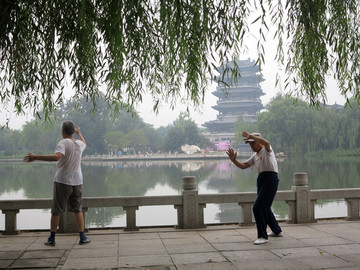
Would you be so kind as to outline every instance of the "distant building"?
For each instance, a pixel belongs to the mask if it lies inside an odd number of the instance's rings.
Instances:
[[[337,110],[335,111],[337,112],[341,111],[344,107],[345,106],[340,105],[335,102],[333,105],[325,104],[325,106],[329,109]],[[324,106],[324,104],[321,105]]]
[[[218,150],[223,150],[225,145],[227,146],[231,144],[231,141],[234,137],[234,125],[240,115],[242,115],[244,121],[251,123],[257,123],[257,113],[264,108],[260,98],[264,94],[260,86],[260,82],[265,81],[260,74],[260,70],[258,65],[255,65],[255,61],[248,60],[239,60],[228,62],[224,67],[222,66],[217,68],[220,75],[215,78],[215,81],[219,83],[216,89],[213,93],[218,99],[217,104],[212,107],[219,112],[216,120],[208,121],[202,125],[207,128],[209,132],[207,136],[218,148]],[[236,78],[234,78],[233,73],[241,74]]]
[[[223,132],[230,133],[234,133],[234,125],[239,115],[243,116],[245,122],[257,123],[257,113],[264,108],[260,98],[264,94],[259,84],[260,82],[264,80],[260,74],[259,66],[255,65],[255,61],[247,60],[239,60],[228,62],[225,67],[218,67],[219,74],[215,79],[219,84],[213,94],[218,97],[217,104],[212,107],[219,112],[216,120],[210,121],[203,124],[209,131],[211,133]],[[241,75],[235,79],[232,75],[234,71]]]

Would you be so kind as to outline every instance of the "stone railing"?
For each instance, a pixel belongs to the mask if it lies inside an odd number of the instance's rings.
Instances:
[[[204,209],[208,203],[237,203],[241,207],[242,213],[239,222],[239,226],[248,226],[254,224],[252,214],[252,206],[257,196],[255,192],[228,193],[216,194],[198,194],[197,186],[195,177],[183,177],[183,188],[182,195],[162,196],[147,196],[113,197],[83,198],[83,210],[85,218],[88,208],[107,207],[122,207],[126,212],[126,226],[123,230],[138,230],[136,223],[136,212],[140,206],[169,205],[173,205],[177,212],[177,228],[189,229],[202,228],[207,227],[204,223]],[[275,200],[278,201],[285,201],[289,206],[287,223],[307,223],[316,222],[314,214],[314,205],[318,199],[345,199],[348,211],[346,220],[359,220],[359,210],[360,188],[335,189],[323,190],[310,190],[306,173],[294,173],[292,189],[287,191],[278,191]],[[51,199],[28,199],[26,200],[16,200],[0,201],[0,208],[5,216],[5,229],[2,234],[17,234],[17,214],[22,209],[47,209],[51,208]],[[76,226],[73,214],[66,212],[60,218],[59,232],[76,232]]]

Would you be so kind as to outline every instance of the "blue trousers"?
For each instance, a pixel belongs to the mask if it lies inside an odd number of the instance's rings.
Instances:
[[[258,234],[258,238],[263,238],[268,239],[268,237],[266,229],[268,225],[272,231],[276,234],[278,234],[282,231],[271,209],[271,206],[277,191],[279,181],[277,173],[273,172],[263,172],[259,174],[257,180],[257,198],[253,206],[253,213],[255,218],[257,229]]]

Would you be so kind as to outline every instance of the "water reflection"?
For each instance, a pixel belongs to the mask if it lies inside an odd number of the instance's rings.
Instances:
[[[196,177],[200,194],[256,191],[256,182],[257,172],[251,169],[243,170],[238,169],[227,160],[196,161],[137,161],[113,162],[83,161],[82,165],[84,177],[84,197],[174,195],[182,193],[182,176],[191,175]],[[344,160],[330,161],[310,160],[302,159],[286,159],[279,162],[279,190],[290,190],[292,185],[292,177],[294,172],[304,171],[308,173],[309,184],[312,189],[343,188],[358,187],[358,176],[360,172],[360,166],[358,160]],[[17,164],[0,164],[0,173],[2,180],[0,184],[0,199],[50,198],[52,194],[52,180],[55,169],[55,164],[47,163],[40,163],[28,164],[21,163]],[[125,212],[120,208],[91,208],[86,215],[87,227],[112,227],[125,225]],[[153,207],[140,207],[137,217],[138,225],[168,225],[176,223],[176,213],[173,207],[160,208],[155,206]],[[238,204],[230,204],[212,205],[208,204],[205,209],[205,223],[236,222],[240,220],[241,212]],[[343,212],[344,202],[337,202],[338,207],[334,207],[334,202],[319,202],[316,212],[316,217],[320,217],[324,214],[333,216],[340,215],[334,212],[338,208]],[[18,225],[21,230],[34,226],[38,228],[48,228],[49,223],[31,225],[32,220],[43,220],[39,215],[49,215],[48,211],[34,212],[39,218],[23,221],[24,218],[19,218]],[[275,202],[273,206],[274,211],[278,218],[283,219],[287,217],[288,210],[285,202]],[[4,227],[4,215],[0,216],[0,229]]]

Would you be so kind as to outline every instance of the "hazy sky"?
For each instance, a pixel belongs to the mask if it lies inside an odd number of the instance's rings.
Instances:
[[[179,113],[186,110],[186,106],[177,106],[175,110],[171,111],[167,106],[163,106],[160,110],[159,114],[156,115],[152,110],[152,104],[150,99],[150,102],[145,102],[138,107],[138,111],[145,122],[148,123],[153,124],[155,128],[161,126],[165,126],[172,123],[178,117]],[[219,112],[211,108],[215,105],[218,98],[211,93],[216,90],[217,83],[213,83],[209,87],[205,97],[205,100],[203,105],[199,107],[198,111],[191,110],[190,113],[191,118],[199,125],[211,120],[215,120]],[[265,95],[260,98],[264,106],[274,97],[280,92],[280,89],[275,89],[276,74],[277,66],[276,62],[272,62],[264,65],[263,76],[265,80],[260,85]],[[326,91],[328,100],[327,104],[333,104],[335,103],[343,105],[345,102],[345,98],[341,96],[337,87],[336,81],[329,79],[328,82],[328,86]],[[240,60],[246,59],[245,57]]]
[[[269,37],[264,45],[266,51],[265,54],[265,63],[262,67],[264,81],[260,84],[265,95],[260,98],[264,106],[281,90],[275,88],[276,73],[281,69],[275,60],[277,42],[272,40],[273,34],[271,32],[266,35]],[[145,122],[151,124],[156,128],[170,124],[177,119],[180,112],[184,112],[186,110],[186,106],[179,103],[174,110],[169,109],[168,105],[164,104],[160,108],[159,113],[155,114],[152,110],[153,106],[152,99],[144,97],[142,105],[141,103],[137,108],[137,110],[142,118]],[[205,94],[205,100],[203,105],[199,107],[197,111],[191,110],[190,112],[190,116],[199,126],[207,121],[215,120],[218,112],[211,108],[212,106],[216,104],[217,98],[212,93],[216,88],[216,83],[212,82]],[[7,118],[10,118],[10,123],[9,125],[11,129],[20,129],[25,122],[33,120],[30,113],[24,116],[17,116],[13,113],[5,113],[0,111],[0,124],[4,124]],[[328,100],[327,104],[332,104],[336,103],[341,105],[345,103],[345,99],[340,95],[335,81],[330,78],[327,82],[328,86],[326,90]],[[257,38],[253,36],[245,36],[245,43],[247,46],[248,50],[241,55],[240,60],[244,60],[249,58],[252,60],[256,60],[257,56],[257,51],[256,46],[257,42]],[[258,33],[256,26],[252,26],[254,29],[253,33]],[[284,74],[282,79],[285,79]]]
[[[151,124],[156,128],[170,124],[178,118],[180,112],[184,112],[186,110],[186,106],[180,104],[172,111],[167,104],[163,104],[160,108],[158,115],[152,111],[153,104],[151,98],[145,98],[142,104],[137,107],[137,110],[144,121],[145,122]],[[197,110],[190,110],[190,116],[199,126],[207,121],[215,120],[218,112],[211,107],[216,104],[217,98],[211,93],[216,90],[217,84],[213,82],[209,87],[205,95],[205,99],[204,104],[200,106]],[[265,80],[260,84],[265,95],[260,98],[264,106],[281,90],[275,88],[275,82],[276,72],[278,68],[276,63],[273,60],[265,63],[263,70],[263,76]],[[10,118],[10,123],[9,127],[12,129],[21,129],[22,125],[27,121],[31,121],[33,119],[30,113],[24,116],[18,116],[14,113],[11,114],[7,113],[1,113],[0,124],[5,124],[6,118]],[[327,90],[328,104],[334,104],[335,102],[342,105],[345,103],[345,99],[340,94],[334,80],[329,80]],[[246,59],[245,57],[240,60]]]

